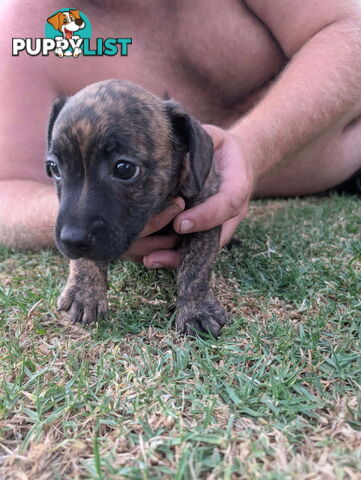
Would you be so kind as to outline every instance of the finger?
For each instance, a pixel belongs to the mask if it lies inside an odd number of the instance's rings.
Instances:
[[[227,192],[222,190],[209,198],[204,202],[196,207],[192,208],[177,216],[173,223],[174,230],[178,233],[189,233],[199,231],[203,231],[211,229],[240,214],[244,200],[238,192],[237,193]]]
[[[152,269],[161,268],[174,269],[178,267],[180,263],[181,259],[181,254],[176,250],[161,250],[159,251],[153,252],[144,258],[143,261],[144,265],[148,268],[154,268]]]
[[[246,202],[242,208],[240,214],[224,223],[222,226],[222,230],[221,232],[219,250],[221,250],[232,238],[238,226],[243,219],[247,216],[249,209],[249,202]]]
[[[139,263],[143,263],[143,256],[139,255],[126,254],[122,257],[125,258],[127,260],[134,261],[132,262]]]
[[[220,238],[220,242],[219,249],[221,250],[231,239],[239,224],[242,220],[245,217],[238,216],[226,222],[222,225],[222,229]]]
[[[127,252],[127,254],[144,256],[154,251],[165,249],[169,249],[176,248],[179,244],[181,239],[180,239],[179,235],[173,234],[171,235],[159,235],[149,236],[145,238],[140,239],[135,242]]]
[[[238,218],[232,218],[232,219],[222,225],[222,229],[221,236],[219,240],[219,250],[223,250],[222,249],[231,239],[238,226]]]
[[[213,125],[205,124],[204,123],[203,127],[206,131],[211,137],[213,142],[213,145],[215,150],[221,146],[223,142],[225,137],[224,132],[224,130],[220,128]]]
[[[185,206],[185,202],[181,197],[177,197],[170,206],[168,206],[165,210],[154,216],[150,219],[140,235],[140,239],[141,238],[145,237],[161,229],[172,221],[174,217],[184,210]]]

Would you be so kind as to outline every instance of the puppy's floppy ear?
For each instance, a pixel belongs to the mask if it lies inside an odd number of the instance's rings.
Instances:
[[[74,10],[70,9],[69,12],[71,14],[77,19],[81,19],[80,13],[79,10]]]
[[[60,12],[59,12],[48,18],[47,21],[49,23],[57,30],[59,30],[62,24],[64,14]]]
[[[54,124],[61,110],[65,104],[68,98],[66,97],[59,97],[53,102],[50,115],[48,127],[48,133],[47,137],[48,143],[48,149],[50,149],[51,139],[52,139],[52,135]]]
[[[200,192],[205,181],[208,176],[212,165],[213,151],[213,143],[211,138],[196,119],[191,116],[178,104],[171,100],[165,102],[166,109],[170,118],[172,126],[175,144],[176,148],[183,148],[185,152],[189,152],[189,166],[185,167],[189,169],[188,176],[192,179],[197,192]]]

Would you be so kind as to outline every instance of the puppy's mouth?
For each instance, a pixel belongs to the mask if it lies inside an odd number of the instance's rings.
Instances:
[[[109,263],[117,260],[127,252],[137,237],[137,235],[129,235],[126,239],[123,238],[120,245],[119,241],[114,241],[103,242],[84,248],[78,247],[76,248],[68,246],[57,237],[56,238],[56,243],[58,248],[63,255],[72,260],[83,258],[87,260],[96,261],[107,262]]]
[[[72,38],[73,32],[64,28],[64,32],[66,36],[66,39],[69,40]]]
[[[86,217],[81,219],[76,220],[66,217],[61,207],[60,213],[56,223],[55,234],[56,243],[58,248],[63,255],[73,260],[80,258],[95,261],[111,262],[116,260],[126,253],[135,241],[143,229],[148,218],[145,214],[141,220],[136,218],[134,220],[135,225],[130,225],[120,221],[113,223],[101,216]]]
[[[93,261],[111,262],[115,261],[125,254],[125,252],[131,247],[127,245],[126,247],[113,249],[111,248],[97,249],[99,248],[89,250],[85,252],[77,251],[70,249],[64,245],[60,242],[58,242],[57,245],[62,254],[68,258],[72,260],[82,258]]]

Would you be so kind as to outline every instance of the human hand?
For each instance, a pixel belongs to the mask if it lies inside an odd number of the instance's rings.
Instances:
[[[253,174],[248,161],[243,154],[240,138],[220,128],[210,125],[205,125],[204,127],[213,140],[215,153],[214,158],[221,177],[221,184],[218,192],[202,203],[177,215],[173,223],[174,230],[181,234],[208,230],[222,224],[222,229],[220,241],[220,248],[228,243],[241,220],[247,215],[253,184]],[[164,250],[149,251],[143,258],[143,264],[149,268],[176,268],[180,262],[180,253],[172,247],[164,247]],[[177,238],[175,236],[174,241],[176,245]]]
[[[142,263],[148,254],[155,251],[165,252],[169,250],[174,249],[180,244],[180,238],[178,234],[164,235],[151,235],[160,230],[174,219],[178,214],[184,210],[185,206],[185,202],[181,197],[177,197],[170,206],[150,219],[141,233],[135,242],[126,253],[123,258]],[[146,265],[151,268],[162,268],[156,266]]]

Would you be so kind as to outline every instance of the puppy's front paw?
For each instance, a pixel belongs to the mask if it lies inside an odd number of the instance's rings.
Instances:
[[[108,308],[107,299],[107,293],[105,289],[99,287],[95,288],[90,287],[81,289],[76,285],[72,284],[66,286],[59,298],[57,304],[58,310],[65,311],[67,315],[73,323],[78,322],[84,324],[89,324],[95,322],[98,318],[106,313]]]
[[[82,50],[78,47],[76,47],[73,52],[73,56],[76,57],[77,57],[82,54]]]
[[[57,48],[56,50],[55,48],[55,54],[60,57],[63,57],[64,55],[63,50],[61,48]]]
[[[197,301],[188,301],[190,302],[181,301],[177,301],[176,327],[181,333],[193,334],[197,332],[202,333],[209,333],[216,337],[217,337],[221,329],[228,321],[226,313],[223,308],[216,299],[211,294],[207,297]]]

